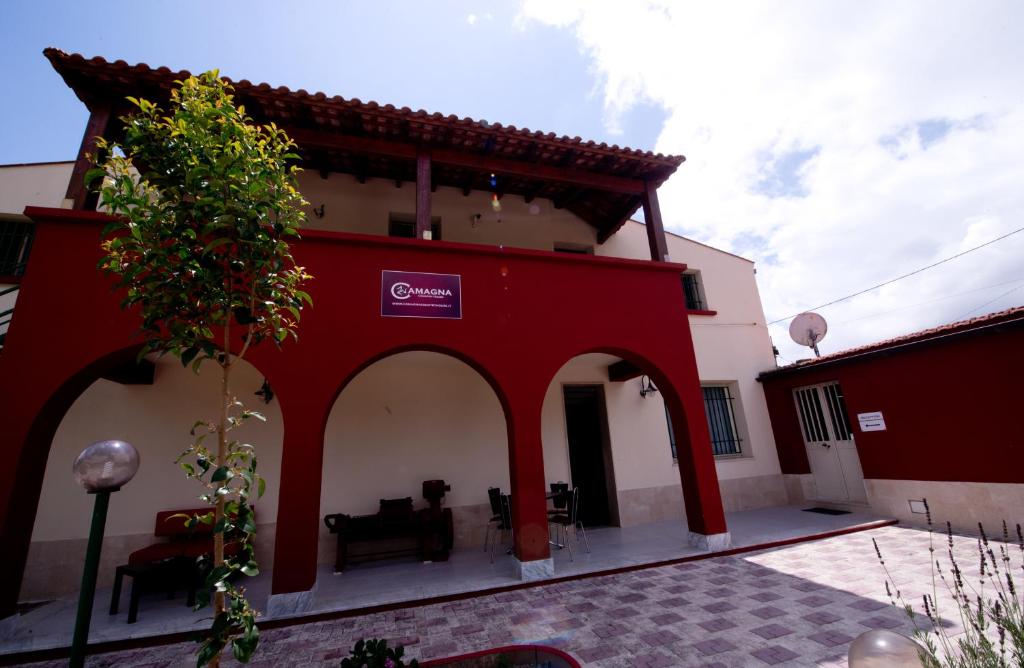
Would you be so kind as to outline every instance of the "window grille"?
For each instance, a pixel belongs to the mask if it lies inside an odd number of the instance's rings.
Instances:
[[[22,275],[31,247],[34,234],[34,224],[17,221],[0,221],[0,276],[18,276]]]
[[[711,440],[713,454],[717,456],[721,455],[725,456],[742,454],[742,442],[736,425],[734,399],[731,395],[729,386],[704,386],[702,389],[706,414]],[[672,422],[666,404],[665,409],[671,450],[673,458],[677,458],[677,450]]]
[[[734,409],[734,399],[731,395],[729,386],[702,386],[705,407],[714,455],[736,455],[741,454],[741,442],[736,425]]]
[[[706,306],[701,296],[701,290],[697,274],[691,273],[685,273],[681,275],[687,310],[706,310]]]

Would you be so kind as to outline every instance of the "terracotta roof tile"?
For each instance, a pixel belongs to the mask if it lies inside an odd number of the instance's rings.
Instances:
[[[800,369],[859,355],[866,353],[879,351],[904,345],[941,337],[956,333],[964,332],[1007,321],[1024,320],[1024,305],[987,314],[973,318],[954,322],[896,337],[832,353],[818,358],[803,360],[781,367],[776,371],[784,371]]]

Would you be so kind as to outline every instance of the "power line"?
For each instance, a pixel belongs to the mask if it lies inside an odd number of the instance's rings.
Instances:
[[[1018,279],[980,287],[956,293],[948,294],[937,298],[884,311],[877,312],[843,321],[836,323],[838,325],[846,324],[893,313],[913,308],[930,305],[938,302],[981,291],[1013,284],[1017,284],[1013,290],[1024,286],[1020,285],[1024,280],[1024,278],[1016,278]]]
[[[768,325],[776,324],[794,317],[800,313],[810,310],[815,311],[872,291],[876,289],[896,282],[953,260],[1007,238],[1024,230],[1024,226],[999,237],[931,264],[865,289],[818,306],[813,307],[791,315],[771,321]]]
[[[1024,285],[1020,285],[1001,294],[995,298],[984,303],[961,316],[958,317],[954,320],[963,320],[969,315],[983,308],[1024,287]]]

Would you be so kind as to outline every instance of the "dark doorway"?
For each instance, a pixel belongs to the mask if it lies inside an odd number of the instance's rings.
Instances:
[[[571,476],[573,484],[580,488],[580,502],[579,517],[585,527],[614,525],[618,524],[616,496],[603,388],[599,385],[565,385],[563,389]]]

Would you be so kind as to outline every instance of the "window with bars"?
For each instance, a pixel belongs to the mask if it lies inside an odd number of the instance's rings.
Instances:
[[[699,274],[691,272],[682,274],[682,282],[687,310],[708,310],[704,299]]]
[[[734,401],[728,385],[720,386],[703,386],[702,390],[711,439],[713,454],[718,455],[741,455],[741,442],[736,425],[734,406]]]
[[[34,224],[18,221],[0,220],[0,276],[20,276],[23,272],[31,248],[34,230]]]
[[[702,387],[706,417],[708,422],[713,454],[717,456],[733,456],[742,454],[742,441],[740,437],[735,416],[734,398],[728,385],[711,385]],[[670,415],[665,407],[671,449],[673,458],[677,458],[677,449]]]

